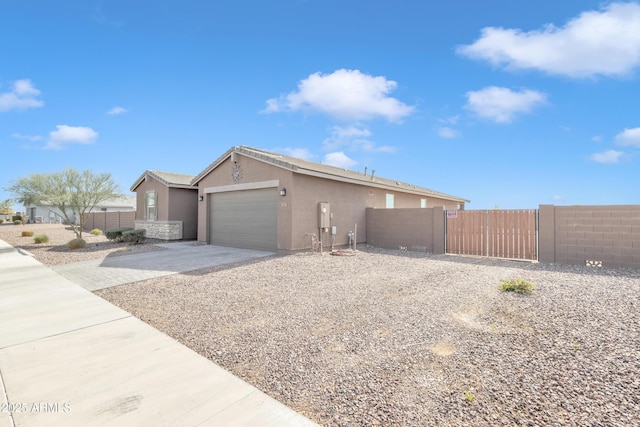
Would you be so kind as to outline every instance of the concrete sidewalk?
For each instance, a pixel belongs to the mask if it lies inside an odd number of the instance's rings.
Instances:
[[[57,265],[50,268],[73,282],[82,286],[86,289],[93,291],[105,288],[198,269],[240,262],[275,255],[273,252],[197,244],[193,242],[170,242],[172,243],[156,244],[166,250],[156,251],[123,256],[108,257],[104,259]]]
[[[167,336],[63,277],[0,240],[0,423],[0,427],[33,426],[311,426],[315,424]]]

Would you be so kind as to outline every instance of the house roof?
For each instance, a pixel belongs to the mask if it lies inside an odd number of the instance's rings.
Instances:
[[[199,174],[191,181],[191,185],[195,185],[219,165],[232,155],[233,152],[297,173],[315,176],[328,179],[373,187],[388,189],[396,191],[440,198],[460,202],[469,202],[469,200],[411,184],[377,176],[373,173],[366,175],[362,172],[353,171],[337,167],[279,154],[245,146],[231,148]]]
[[[102,208],[131,207],[135,209],[137,200],[135,195],[121,195],[112,199],[106,200],[97,205],[96,207]]]
[[[197,188],[190,183],[194,179],[193,175],[175,173],[152,170],[146,170],[133,184],[129,190],[133,192],[146,178],[148,176],[152,177],[168,187],[179,188],[195,189]]]
[[[101,202],[94,207],[96,208],[131,208],[135,209],[137,203],[136,195],[122,194],[110,199]],[[38,204],[33,204],[26,206],[27,208],[32,207],[44,207],[51,206],[51,203],[48,201],[44,201]]]

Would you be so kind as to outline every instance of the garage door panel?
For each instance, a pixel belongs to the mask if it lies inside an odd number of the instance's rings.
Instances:
[[[211,198],[210,213],[210,243],[220,245],[269,250],[277,250],[277,188],[250,190],[220,193],[213,194]]]

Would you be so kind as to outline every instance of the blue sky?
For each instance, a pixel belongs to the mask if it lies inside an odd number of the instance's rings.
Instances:
[[[0,188],[28,173],[57,171],[69,167],[111,173],[125,192],[145,168],[196,175],[232,145],[246,145],[358,170],[376,170],[376,174],[470,199],[467,209],[502,208],[534,208],[541,204],[640,204],[640,2],[562,1],[516,2],[512,0],[391,1],[283,0],[261,1],[35,1],[0,1]],[[11,196],[0,189],[0,201]]]

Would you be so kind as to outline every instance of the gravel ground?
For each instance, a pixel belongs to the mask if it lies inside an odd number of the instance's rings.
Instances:
[[[368,249],[350,257],[309,254],[276,257],[223,270],[203,270],[102,290],[96,293],[128,311],[254,385],[285,404],[325,426],[417,425],[470,426],[522,425],[569,426],[640,426],[640,271],[593,269],[499,261],[478,261],[473,259]],[[536,284],[536,292],[530,296],[499,292],[500,280],[521,277]]]
[[[83,232],[83,238],[86,242],[86,248],[70,250],[64,245],[76,237],[71,228],[60,224],[33,224],[17,225],[4,223],[0,225],[0,239],[16,247],[22,248],[32,254],[37,260],[46,265],[54,265],[78,262],[104,258],[108,256],[124,255],[165,249],[154,245],[157,241],[149,239],[144,244],[134,245],[128,245],[124,243],[111,243],[104,235],[95,236],[87,232]],[[33,237],[24,237],[20,234],[26,230],[34,231],[34,235],[44,234],[49,237],[49,243],[35,244]]]

